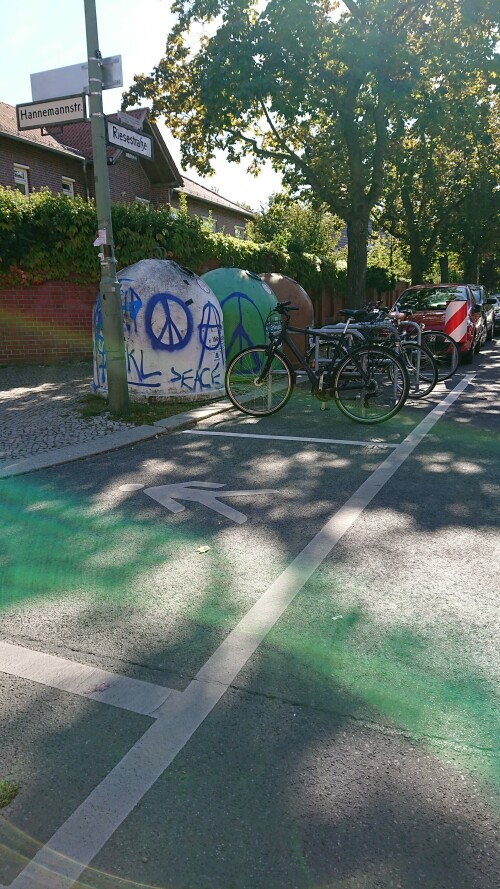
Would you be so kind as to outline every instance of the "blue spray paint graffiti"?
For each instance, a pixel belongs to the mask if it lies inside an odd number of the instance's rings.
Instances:
[[[95,357],[93,389],[97,390],[106,386],[107,378],[105,344],[102,329],[102,308],[99,294],[93,309],[93,328],[95,348]],[[146,382],[152,377],[162,376],[161,370],[146,372],[144,368],[144,352],[140,348],[140,357],[136,357],[136,349],[130,349],[126,344],[127,370],[128,383],[135,386],[143,386],[149,388],[158,388],[161,384],[157,382]],[[135,314],[131,314],[131,318],[134,322],[142,305],[142,301],[140,306],[135,305]]]
[[[222,308],[231,302],[236,302],[237,307],[238,319],[239,319],[232,332],[229,344],[226,343],[226,356],[232,354],[232,350],[236,345],[235,353],[240,351],[255,344],[250,335],[245,328],[243,317],[243,304],[248,303],[252,311],[252,322],[255,323],[255,313],[260,320],[262,327],[262,336],[259,341],[266,342],[265,325],[265,319],[253,299],[245,293],[236,291],[230,294],[219,302]]]
[[[180,389],[185,389],[190,392],[202,391],[208,389],[222,386],[220,370],[221,365],[219,361],[213,368],[207,367],[199,368],[195,371],[193,367],[185,371],[177,371],[173,366],[171,369],[172,376],[170,382],[180,384]]]
[[[178,351],[182,349],[190,342],[193,330],[193,316],[183,300],[169,293],[158,293],[151,297],[147,306],[145,316],[145,331],[150,340],[152,348],[156,350]],[[171,316],[174,311],[177,316],[185,316],[181,322],[175,322]],[[153,314],[156,329],[158,333],[153,329]],[[181,332],[185,325],[185,333]]]
[[[126,346],[127,358],[127,369],[128,383],[135,386],[141,386],[149,388],[157,388],[161,386],[160,382],[145,382],[152,377],[163,376],[160,370],[146,373],[144,369],[144,352],[140,348],[140,353],[139,364],[135,357],[135,349],[129,350],[128,345]],[[130,379],[135,372],[136,379]]]
[[[106,358],[104,340],[102,329],[102,313],[100,295],[99,294],[94,305],[93,312],[93,329],[95,348],[95,369],[93,386],[94,390],[105,385],[107,376],[106,371]]]
[[[198,369],[201,368],[206,351],[215,351],[221,348],[222,342],[222,321],[221,314],[216,306],[210,300],[203,306],[202,319],[198,327],[199,333],[199,339],[202,347],[198,365]]]
[[[131,329],[131,322],[134,322],[134,331],[138,333],[137,321],[137,317],[143,305],[142,301],[137,293],[131,285],[123,286],[134,279],[123,278],[119,278],[120,287],[122,299],[122,308],[124,316],[125,325],[129,333]]]

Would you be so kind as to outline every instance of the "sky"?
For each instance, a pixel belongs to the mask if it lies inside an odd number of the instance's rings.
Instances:
[[[0,39],[0,100],[13,105],[32,101],[30,74],[84,62],[87,58],[84,0],[16,0],[9,13],[8,22],[4,11],[4,25]],[[122,55],[123,77],[123,88],[103,92],[104,112],[111,113],[119,110],[122,92],[131,85],[135,74],[149,74],[163,55],[167,34],[174,20],[170,12],[170,0],[96,0],[96,6],[100,51],[104,57]],[[280,190],[281,178],[267,166],[257,179],[247,173],[244,165],[228,164],[222,154],[216,159],[216,176],[203,180],[195,170],[185,169],[184,173],[190,178],[216,189],[223,196],[236,202],[242,202],[256,209],[265,203],[272,193]],[[160,120],[160,130],[175,161],[180,167],[180,153],[178,144]]]

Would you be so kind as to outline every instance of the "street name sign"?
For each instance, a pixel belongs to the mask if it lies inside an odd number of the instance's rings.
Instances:
[[[152,138],[143,133],[126,128],[112,121],[107,120],[107,140],[109,144],[119,147],[126,151],[147,159],[153,159],[153,143]]]
[[[56,124],[57,125],[87,120],[85,95],[72,95],[61,98],[52,99],[48,101],[28,103],[16,106],[17,122],[18,130],[37,129]]]
[[[32,96],[34,102],[57,98],[61,96],[85,93],[89,92],[88,73],[88,62],[35,73],[30,75]],[[123,86],[122,61],[121,55],[102,59],[102,67],[103,89],[110,89]]]

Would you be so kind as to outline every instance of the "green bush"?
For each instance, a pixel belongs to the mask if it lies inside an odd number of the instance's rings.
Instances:
[[[275,272],[285,274],[298,281],[313,298],[323,289],[342,291],[345,274],[337,269],[334,261],[322,259],[308,253],[294,253],[274,244],[257,243],[207,231],[200,218],[189,216],[185,198],[179,210],[173,213],[169,206],[152,209],[140,204],[118,204],[111,207],[117,269],[122,268],[145,258],[172,259],[198,272],[209,262],[214,260],[222,266],[242,268],[256,273]],[[100,277],[98,251],[93,245],[98,227],[94,202],[87,203],[78,197],[72,199],[43,189],[27,198],[15,190],[0,187],[0,287],[36,284],[51,280],[66,280],[97,285]]]

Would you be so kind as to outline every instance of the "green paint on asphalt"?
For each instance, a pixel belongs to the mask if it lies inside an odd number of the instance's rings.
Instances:
[[[340,716],[352,716],[399,730],[414,739],[442,747],[440,755],[451,751],[468,764],[477,762],[479,771],[500,790],[500,716],[496,683],[474,659],[474,643],[461,628],[448,625],[443,635],[443,626],[427,622],[424,628],[404,622],[387,626],[361,607],[346,608],[345,599],[341,604],[330,584],[322,586],[317,580],[313,590],[294,603],[282,622],[273,629],[265,641],[259,662],[260,670],[275,677],[286,675],[286,685],[291,700],[306,701],[311,706],[336,712]]]
[[[95,598],[133,601],[143,598],[143,589],[133,583],[145,572],[172,561],[178,544],[191,542],[187,528],[149,522],[146,534],[144,522],[126,515],[120,507],[107,510],[89,498],[56,493],[50,486],[39,485],[23,477],[0,486],[0,565],[1,579],[0,610],[21,604],[35,598],[51,599],[62,596],[91,595]]]

